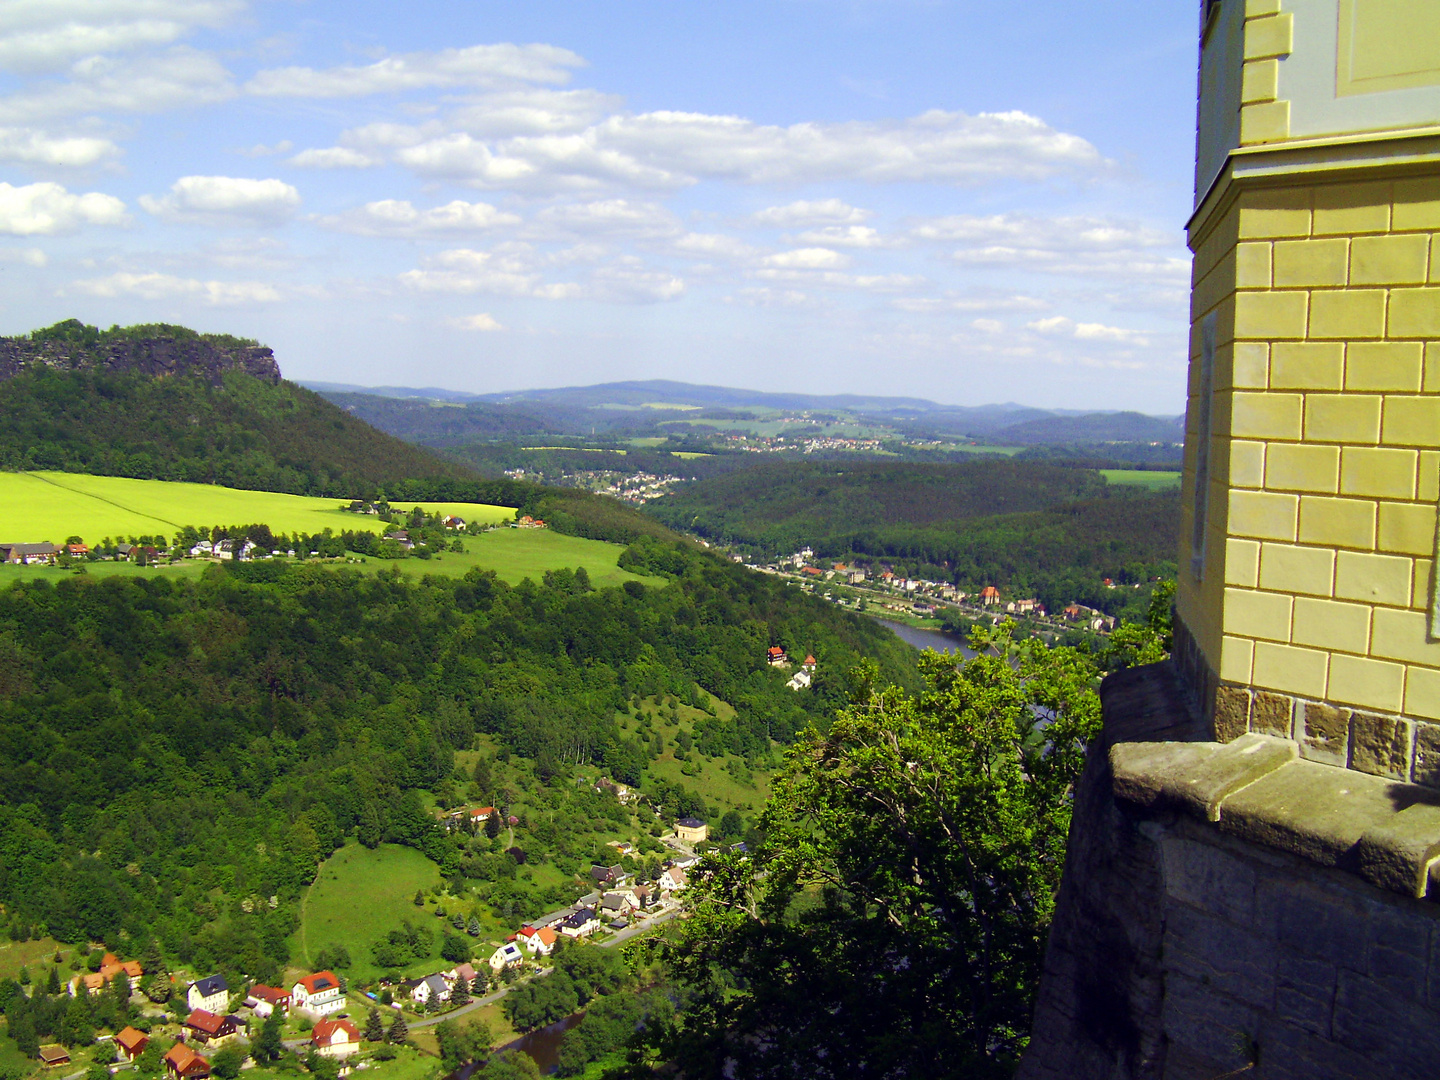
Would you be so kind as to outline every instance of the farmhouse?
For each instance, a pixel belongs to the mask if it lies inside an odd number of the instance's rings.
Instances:
[[[191,1010],[204,1010],[211,1013],[222,1014],[228,1012],[229,996],[228,984],[222,975],[216,974],[196,981],[189,986],[186,1000]]]
[[[59,548],[50,543],[9,543],[0,545],[0,560],[8,563],[25,564],[54,563],[59,553]]]
[[[474,980],[477,974],[476,970],[470,963],[461,963],[443,976],[450,982],[463,981],[468,987]]]
[[[220,1043],[236,1033],[239,1025],[236,1017],[228,1015],[218,1015],[202,1009],[198,1009],[191,1012],[184,1022],[184,1026],[194,1040],[202,1044]]]
[[[148,1035],[131,1026],[127,1026],[116,1034],[114,1041],[120,1053],[129,1061],[133,1061],[143,1053],[149,1042]]]
[[[360,1034],[357,1026],[347,1019],[325,1018],[316,1023],[310,1040],[311,1046],[317,1054],[323,1057],[342,1058],[358,1052],[360,1048]]]
[[[767,652],[767,661],[772,666],[780,666],[786,663],[787,660],[785,648],[778,646],[771,646]]]
[[[305,977],[294,984],[291,995],[294,1007],[317,1016],[322,1016],[342,1010],[345,1006],[345,996],[341,989],[338,977],[332,971],[326,970]]]
[[[179,1080],[195,1080],[211,1075],[210,1061],[198,1054],[183,1042],[177,1042],[165,1055],[163,1059],[168,1073]]]
[[[693,844],[705,841],[708,836],[708,825],[703,821],[694,817],[685,817],[676,822],[675,831],[678,838],[681,842]]]

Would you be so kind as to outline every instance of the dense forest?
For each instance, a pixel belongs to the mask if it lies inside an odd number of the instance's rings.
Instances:
[[[416,792],[452,783],[453,754],[483,731],[547,776],[587,761],[639,781],[651,749],[620,737],[615,718],[633,696],[694,695],[696,686],[735,706],[736,716],[715,735],[737,754],[791,741],[809,723],[823,723],[846,693],[842,674],[864,657],[877,657],[894,678],[908,680],[906,647],[879,627],[684,545],[645,540],[627,553],[630,566],[673,579],[667,587],[591,590],[581,574],[557,573],[513,588],[479,571],[462,580],[365,575],[322,567],[234,564],[196,582],[127,578],[17,584],[0,593],[0,899],[11,934],[128,945],[154,940],[179,960],[202,956],[236,975],[271,976],[284,963],[297,892],[344,837],[417,845],[449,874],[464,870],[460,852],[421,809]],[[814,652],[826,662],[812,694],[796,695],[764,658],[773,643]],[[275,896],[280,904],[244,903]]]
[[[691,485],[648,506],[647,512],[674,528],[689,530],[707,539],[737,545],[768,555],[782,554],[824,541],[827,537],[869,528],[916,527],[992,515],[1039,510],[1073,499],[1103,495],[1106,485],[1102,477],[1091,471],[1041,463],[985,460],[957,464],[937,465],[878,462],[770,462]]]

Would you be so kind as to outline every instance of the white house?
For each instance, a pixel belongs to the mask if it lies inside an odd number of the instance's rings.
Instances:
[[[442,976],[438,974],[433,974],[418,981],[411,992],[412,999],[421,1004],[429,1004],[448,1000],[450,996],[450,989]]]
[[[347,1019],[338,1019],[326,1018],[317,1022],[312,1032],[311,1045],[317,1054],[324,1057],[337,1058],[348,1057],[360,1050],[360,1034],[356,1025]]]
[[[590,935],[600,929],[600,923],[597,917],[595,909],[587,907],[581,907],[559,925],[559,930],[562,935],[573,938],[578,938]]]
[[[189,986],[186,999],[191,1011],[200,1010],[219,1015],[224,1015],[228,1012],[229,1000],[229,989],[228,984],[222,975],[216,974],[196,981]]]
[[[687,885],[685,870],[677,866],[671,866],[664,871],[659,880],[659,884],[662,890],[672,892],[683,890]]]
[[[531,926],[526,926],[519,932],[518,939],[533,955],[549,955],[553,952],[557,938],[556,931],[547,926],[538,928]]]
[[[341,989],[340,980],[333,972],[326,970],[305,977],[294,984],[291,995],[294,1008],[319,1017],[343,1010],[346,1006],[345,995]]]
[[[524,956],[520,948],[514,941],[506,943],[497,949],[492,955],[489,962],[492,970],[498,973],[506,967],[514,966],[523,962]]]

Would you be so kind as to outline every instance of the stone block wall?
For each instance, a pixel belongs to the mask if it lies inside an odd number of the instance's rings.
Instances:
[[[1413,851],[1395,838],[1414,790],[1367,777],[1373,796],[1353,821],[1320,825],[1309,843],[1285,843],[1286,828],[1310,829],[1302,799],[1264,797],[1266,783],[1299,791],[1309,779],[1342,775],[1299,759],[1278,740],[1261,743],[1273,760],[1262,770],[1242,764],[1262,756],[1205,741],[1198,719],[1187,720],[1184,692],[1168,664],[1113,675],[1102,688],[1106,725],[1079,785],[1063,884],[1047,951],[1031,1043],[1018,1075],[1023,1080],[1212,1080],[1224,1076],[1318,1080],[1433,1077],[1440,1068],[1440,906],[1412,894],[1434,890],[1429,847]],[[1178,809],[1198,786],[1213,795],[1198,814]],[[1387,857],[1355,860],[1368,841],[1401,853],[1398,861]],[[1421,801],[1407,813],[1440,814],[1440,806]],[[1162,797],[1166,787],[1184,794],[1179,802]],[[1345,832],[1351,826],[1362,834],[1356,843]]]

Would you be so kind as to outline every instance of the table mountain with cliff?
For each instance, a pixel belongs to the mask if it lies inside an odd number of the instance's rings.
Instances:
[[[131,477],[218,483],[233,487],[349,498],[407,479],[461,480],[476,478],[472,471],[379,431],[308,390],[284,379],[271,349],[250,340],[160,324],[101,330],[72,319],[21,337],[0,338],[0,469],[49,469]]]

